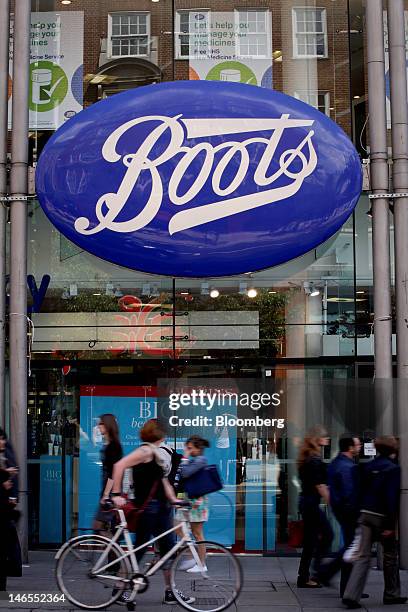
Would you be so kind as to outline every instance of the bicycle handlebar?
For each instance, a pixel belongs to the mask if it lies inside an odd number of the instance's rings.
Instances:
[[[100,503],[100,505],[102,510],[105,511],[117,510],[120,509],[116,507],[112,499],[107,499]],[[190,501],[183,500],[179,500],[179,501],[171,503],[172,506],[176,508],[191,509],[192,505]]]

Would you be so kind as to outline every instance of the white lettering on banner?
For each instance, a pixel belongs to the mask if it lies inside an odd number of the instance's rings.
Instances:
[[[127,169],[117,192],[103,194],[96,203],[95,212],[98,224],[90,229],[91,220],[83,216],[74,221],[76,232],[87,235],[95,234],[105,229],[123,233],[131,233],[143,228],[154,219],[161,207],[163,196],[163,183],[158,167],[181,153],[183,154],[173,172],[168,185],[169,200],[176,206],[183,206],[195,199],[211,176],[213,193],[226,199],[175,213],[169,223],[169,235],[291,197],[299,191],[306,177],[313,173],[317,165],[317,156],[312,141],[314,131],[310,130],[295,148],[285,150],[279,157],[279,168],[268,177],[266,173],[286,129],[312,126],[315,121],[290,119],[288,114],[283,114],[280,118],[272,119],[232,118],[182,119],[182,115],[171,117],[156,115],[140,117],[125,123],[111,133],[102,147],[103,158],[110,163],[122,162]],[[290,184],[236,197],[224,198],[237,191],[247,175],[250,159],[248,148],[250,144],[265,144],[265,149],[254,174],[253,181],[259,186],[270,186],[283,176],[293,180]],[[136,216],[126,221],[115,221],[126,205],[143,171],[149,172],[151,177],[150,192],[145,206]],[[117,151],[118,142],[127,131],[136,126],[150,121],[161,122],[147,136],[136,152],[121,156]],[[206,137],[223,134],[240,134],[250,132],[273,130],[270,138],[252,137],[240,142],[232,140],[215,146],[205,142],[199,143],[192,147],[182,146],[185,138],[183,124],[186,129],[188,138]],[[180,185],[190,166],[199,155],[204,156],[202,165],[194,181],[184,193],[180,193]],[[149,156],[154,146],[166,131],[171,132],[167,148],[152,160]],[[221,187],[224,172],[236,155],[240,164],[230,183]],[[295,171],[289,169],[295,160],[300,161],[301,167]],[[225,152],[214,167],[215,153]],[[307,147],[307,156],[302,150]]]

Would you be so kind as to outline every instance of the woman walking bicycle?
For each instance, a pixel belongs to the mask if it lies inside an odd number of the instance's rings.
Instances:
[[[142,446],[116,464],[113,471],[112,499],[116,506],[115,512],[119,520],[112,538],[96,534],[81,535],[68,540],[57,553],[56,577],[59,588],[71,603],[85,610],[106,609],[115,602],[121,600],[127,603],[128,609],[134,609],[134,599],[149,588],[150,579],[158,570],[163,570],[165,585],[164,604],[177,603],[190,612],[221,612],[229,607],[236,601],[242,586],[242,572],[239,562],[232,552],[219,543],[207,541],[195,542],[189,522],[190,502],[178,500],[166,476],[172,466],[164,460],[159,448],[165,436],[165,430],[157,420],[147,421],[141,432]],[[135,504],[128,502],[121,493],[122,476],[127,467],[133,470]],[[141,567],[139,563],[150,545],[159,551],[159,557]],[[172,509],[167,500],[175,506],[184,508],[180,525],[174,524]],[[193,559],[200,571],[192,575],[184,570],[186,559]],[[202,562],[200,555],[201,545],[207,554],[205,567]],[[131,540],[129,530],[136,532],[136,545]],[[106,509],[112,509],[112,500],[104,504]],[[180,537],[176,542],[175,531],[180,531]]]
[[[165,439],[166,433],[164,427],[155,419],[148,420],[141,430],[140,435],[143,444],[136,450],[120,460],[114,467],[112,495],[115,505],[120,508],[126,504],[126,499],[121,496],[121,489],[123,476],[125,469],[132,468],[133,474],[134,500],[136,507],[143,510],[138,521],[136,535],[136,548],[147,542],[151,538],[171,529],[173,525],[173,512],[168,500],[177,502],[174,492],[167,479],[166,466],[159,454],[158,449]],[[170,587],[169,561],[162,566],[165,584],[164,604],[175,604],[177,601]],[[172,548],[175,543],[174,532],[158,540],[158,545],[160,558],[164,557]],[[144,554],[145,550],[141,550],[136,553],[137,562],[140,562]],[[194,602],[194,597],[185,597],[186,603]],[[184,599],[183,593],[179,593],[180,597]]]

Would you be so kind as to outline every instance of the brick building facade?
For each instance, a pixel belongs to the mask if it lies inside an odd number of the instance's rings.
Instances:
[[[189,79],[189,59],[177,59],[178,13],[189,11],[232,12],[247,9],[244,3],[230,0],[209,0],[205,3],[188,0],[177,0],[173,6],[171,0],[162,0],[155,2],[148,0],[75,0],[75,4],[61,5],[61,10],[78,10],[84,12],[84,69],[85,105],[92,103],[101,97],[123,89],[161,80]],[[294,0],[253,0],[248,5],[251,11],[268,11],[271,20],[270,57],[273,64],[273,87],[290,95],[295,95],[319,107],[338,123],[351,136],[350,93],[350,79],[347,1],[321,0],[317,10],[315,2]],[[149,48],[147,54],[111,58],[109,52],[109,15],[130,12],[141,13],[149,16]],[[325,57],[294,57],[294,44],[295,10],[308,9],[310,19],[314,11],[323,11],[325,21],[324,35]],[[173,18],[175,22],[175,37],[173,40]]]

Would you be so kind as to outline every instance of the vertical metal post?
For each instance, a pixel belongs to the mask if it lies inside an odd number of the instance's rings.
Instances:
[[[371,186],[373,194],[388,193],[387,135],[386,128],[386,101],[383,14],[382,0],[370,0],[366,6],[367,50],[369,116],[370,135],[370,160]],[[372,220],[374,299],[374,334],[375,374],[377,379],[392,379],[392,341],[390,266],[389,211],[389,202],[387,198],[372,199],[372,207],[373,215]]]
[[[9,0],[3,0],[0,4],[0,198],[4,198],[7,193],[7,146],[8,124],[8,87],[9,53],[10,9],[10,4]],[[3,199],[0,203],[0,426],[4,429],[6,423],[5,404],[5,313],[6,306],[5,299],[6,288],[5,286],[6,260],[6,234],[7,212],[6,204]]]
[[[19,467],[19,505],[22,512],[22,518],[19,523],[19,532],[23,555],[23,559],[27,559],[28,542],[27,491],[27,317],[27,279],[27,178],[28,156],[28,131],[29,127],[28,114],[30,49],[30,18],[31,4],[30,0],[16,0],[14,15],[13,82],[12,113],[12,157],[10,191],[13,199],[10,206],[11,232],[10,261],[10,321],[9,325],[10,367],[10,395],[11,417],[10,422],[11,438],[16,454]]]
[[[397,343],[397,412],[400,441],[400,458],[402,473],[400,520],[400,558],[402,567],[408,567],[408,416],[406,406],[406,399],[408,372],[408,197],[395,198],[394,209],[396,323]],[[388,20],[392,133],[393,165],[393,190],[398,193],[406,193],[408,189],[408,111],[406,61],[404,5],[404,0],[388,0]]]

